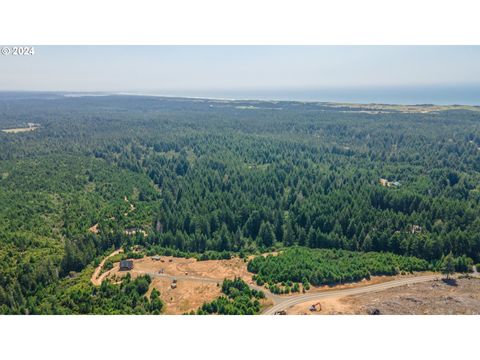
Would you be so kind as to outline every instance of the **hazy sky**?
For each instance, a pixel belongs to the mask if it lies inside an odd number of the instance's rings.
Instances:
[[[446,46],[442,47],[426,46],[414,47],[348,46],[344,47],[318,46],[153,46],[37,46],[35,56],[0,56],[0,90],[102,91],[141,91],[176,92],[185,90],[302,89],[353,87],[432,85],[480,85],[480,47]]]

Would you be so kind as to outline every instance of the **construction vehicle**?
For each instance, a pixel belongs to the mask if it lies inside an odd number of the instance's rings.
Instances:
[[[315,303],[317,304],[312,304],[309,309],[312,312],[321,311],[322,308],[320,303]]]

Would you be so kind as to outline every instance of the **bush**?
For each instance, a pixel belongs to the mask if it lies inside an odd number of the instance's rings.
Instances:
[[[146,275],[143,276],[136,278],[134,282],[136,287],[136,291],[137,291],[139,295],[143,295],[148,291],[151,280],[150,276]]]
[[[227,296],[222,296],[212,302],[203,304],[201,308],[196,311],[198,315],[212,314],[229,315],[252,315],[258,313],[261,307],[258,299],[262,299],[266,296],[263,292],[252,289],[240,278],[236,278],[233,280],[225,279],[222,284],[222,292]]]
[[[455,258],[454,263],[456,273],[457,272],[464,272],[462,273],[470,272],[472,271],[473,261],[472,259],[464,255],[459,257]]]
[[[111,260],[109,259],[107,259],[104,264],[103,269],[105,271],[107,271],[113,268],[113,264]]]

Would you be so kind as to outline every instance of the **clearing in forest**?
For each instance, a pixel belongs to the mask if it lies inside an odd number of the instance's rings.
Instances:
[[[17,133],[33,131],[39,128],[37,127],[39,126],[34,126],[32,127],[17,128],[7,129],[3,129],[2,131],[6,133]]]
[[[480,278],[467,277],[445,281],[441,279],[402,286],[378,292],[350,296],[329,298],[318,301],[308,301],[294,306],[287,310],[287,314],[298,315],[328,315],[343,314],[348,315],[385,314],[398,315],[402,314],[411,315],[444,315],[461,314],[465,315],[480,314],[480,294],[478,290],[480,285]],[[315,309],[311,306],[319,302],[322,309]]]
[[[245,261],[237,257],[227,260],[216,260],[198,261],[193,258],[180,258],[169,256],[160,256],[157,260],[147,257],[133,260],[133,269],[129,272],[133,278],[141,275],[150,274],[152,281],[148,294],[155,288],[160,291],[160,297],[165,304],[164,314],[182,314],[199,308],[203,303],[212,301],[221,295],[221,282],[226,278],[240,277],[248,283],[252,283],[251,274],[247,270]],[[103,280],[108,278],[115,282],[119,278],[125,276],[128,271],[120,271],[119,263],[115,263],[113,268],[99,276],[106,258],[96,270],[92,278],[92,283],[98,286]],[[112,253],[109,257],[116,255],[119,251]]]

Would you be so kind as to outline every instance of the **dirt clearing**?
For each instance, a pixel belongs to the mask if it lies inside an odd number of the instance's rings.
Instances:
[[[105,277],[115,282],[129,272],[133,278],[147,273],[153,278],[148,294],[155,288],[160,291],[160,297],[165,304],[164,314],[182,314],[199,308],[203,303],[212,301],[221,295],[221,284],[224,278],[239,277],[252,284],[251,275],[247,270],[246,264],[241,258],[235,258],[228,260],[218,260],[198,261],[193,258],[178,258],[170,256],[161,256],[155,259],[148,257],[133,260],[134,268],[130,271],[119,271],[119,263],[115,263],[112,269],[99,276],[99,271],[91,277],[94,284],[99,284]],[[171,286],[175,279],[175,287]]]
[[[195,310],[202,306],[203,303],[212,301],[221,295],[221,288],[215,284],[211,283],[212,284],[186,280],[179,280],[175,289],[171,289],[171,280],[168,279],[154,278],[151,286],[149,292],[154,288],[158,289],[161,295],[160,296],[165,305],[163,313],[166,314],[181,314]]]
[[[98,234],[99,230],[98,229],[99,224],[98,223],[94,225],[88,229],[91,233]]]
[[[193,258],[178,258],[170,256],[161,256],[159,260],[155,260],[150,257],[146,257],[134,260],[134,267],[131,274],[140,273],[142,274],[149,273],[157,274],[162,271],[164,275],[179,276],[179,275],[223,280],[225,278],[241,277],[245,281],[251,282],[251,278],[252,274],[248,273],[246,264],[241,258],[235,258],[227,260],[216,260],[198,261]],[[112,274],[119,272],[118,266],[112,269]]]
[[[0,130],[6,133],[17,133],[33,131],[39,128],[40,126],[39,124],[28,122],[26,127],[23,127],[6,129]]]
[[[6,129],[1,130],[6,133],[17,133],[33,131],[39,128],[37,127],[28,127],[24,128],[20,128]]]
[[[286,314],[310,314],[315,315],[352,314],[369,314],[373,313],[395,315],[401,314],[418,315],[439,315],[462,314],[471,315],[480,313],[480,278],[462,278],[447,283],[442,280],[407,285],[386,290],[380,292],[336,298],[325,299],[320,301],[322,307],[321,311],[309,311],[310,306],[319,301],[311,301],[296,305],[289,309]]]

